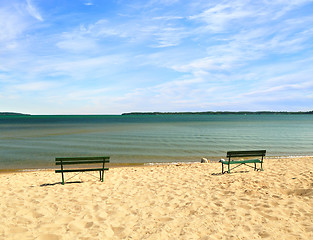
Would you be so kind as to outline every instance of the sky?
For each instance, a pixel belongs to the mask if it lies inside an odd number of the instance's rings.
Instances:
[[[0,112],[19,112],[33,114],[116,114],[140,111],[148,112],[211,111],[313,111],[313,0],[307,0],[215,0],[50,0],[0,0]]]

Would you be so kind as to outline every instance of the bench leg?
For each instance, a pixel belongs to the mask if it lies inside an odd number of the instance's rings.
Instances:
[[[226,171],[224,171],[224,164],[222,162],[222,174],[227,173],[225,172],[230,173],[230,167],[228,163],[228,170]]]
[[[65,184],[64,179],[64,175],[62,171],[62,184],[64,185]]]
[[[222,162],[222,174],[227,173],[225,172],[230,173],[230,164],[228,164],[228,170],[226,171],[224,171],[224,165]]]
[[[61,160],[61,167],[62,179],[62,183],[64,186],[65,181],[64,183],[64,178],[63,167],[63,163]]]
[[[104,174],[104,170],[100,170],[102,171],[99,171],[100,175],[100,181],[103,182]]]
[[[261,161],[260,166],[260,168],[256,168],[257,171],[264,171],[263,168],[263,163]]]

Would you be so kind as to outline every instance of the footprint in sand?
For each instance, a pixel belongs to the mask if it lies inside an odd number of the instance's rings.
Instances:
[[[166,222],[174,220],[173,218],[169,217],[163,217],[158,219],[162,222]]]
[[[264,231],[258,233],[261,238],[267,238],[271,236],[270,234]]]
[[[27,232],[27,229],[22,227],[16,226],[17,227],[12,227],[10,230],[10,232],[14,234],[17,233],[23,233]]]
[[[304,197],[309,197],[313,196],[313,189],[296,189],[292,191],[289,191],[288,194],[290,195],[294,195]]]
[[[125,228],[120,226],[116,227],[114,227],[112,226],[111,228],[114,233],[114,235],[115,235],[120,239],[124,238],[126,237]]]
[[[41,235],[37,238],[35,239],[38,240],[58,240],[62,238],[58,235],[54,234],[44,234],[42,235]]]

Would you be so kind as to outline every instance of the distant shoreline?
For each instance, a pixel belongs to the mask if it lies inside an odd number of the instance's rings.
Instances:
[[[237,114],[244,115],[264,115],[275,114],[279,115],[286,114],[294,115],[305,114],[313,114],[313,111],[299,111],[295,112],[285,111],[206,111],[202,112],[131,112],[119,114],[116,115],[239,115]],[[0,116],[37,116],[35,115],[22,113],[12,112],[0,112]],[[83,114],[67,115],[54,115],[56,114],[48,115],[50,114],[44,116],[88,116],[88,115]],[[107,114],[93,114],[89,116],[100,116],[102,116]],[[39,116],[43,116],[41,115],[36,115]]]
[[[313,114],[313,111],[309,111],[303,112],[299,111],[297,112],[279,111],[281,112],[273,111],[258,111],[254,112],[250,111],[208,111],[204,112],[138,112],[122,113],[122,115],[188,115],[192,114],[211,115],[225,115],[234,114],[251,115],[255,115],[274,114]]]
[[[0,112],[0,116],[30,116],[30,114],[26,114],[13,112]]]

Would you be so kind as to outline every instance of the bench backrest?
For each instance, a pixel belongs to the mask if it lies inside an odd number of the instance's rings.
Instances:
[[[109,156],[103,156],[101,157],[81,157],[63,158],[57,158],[55,159],[56,165],[68,165],[83,164],[87,164],[104,163],[108,163],[110,158]]]
[[[251,151],[231,151],[227,152],[227,158],[240,157],[247,157],[258,156],[262,156],[262,159],[265,155],[266,153],[266,150],[255,150]]]

